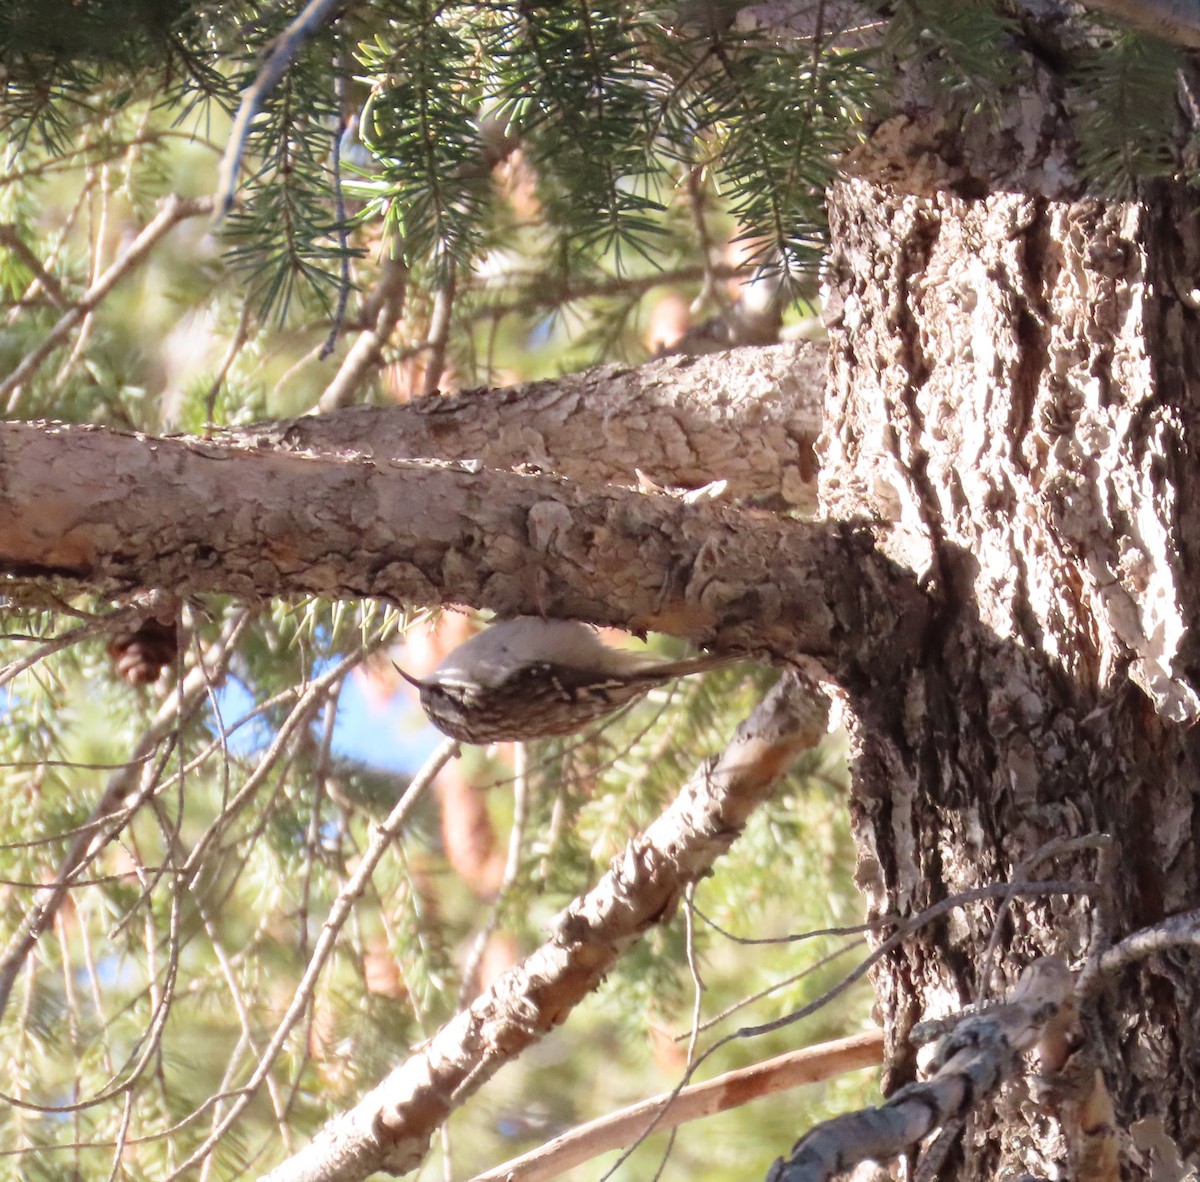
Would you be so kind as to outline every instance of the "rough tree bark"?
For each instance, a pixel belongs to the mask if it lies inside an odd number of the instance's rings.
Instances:
[[[17,576],[65,575],[107,588],[157,584],[185,593],[380,595],[418,602],[457,601],[651,627],[785,660],[804,652],[824,658],[841,683],[855,727],[853,812],[861,854],[859,879],[876,912],[912,913],[956,891],[1023,874],[1082,879],[1098,872],[1093,853],[1029,866],[1047,841],[1094,832],[1112,833],[1118,845],[1104,905],[1059,897],[1013,905],[993,979],[981,979],[996,908],[977,903],[885,960],[876,980],[891,1047],[890,1084],[916,1074],[906,1034],[914,1023],[1002,991],[1031,960],[1054,954],[1077,966],[1097,935],[1119,936],[1200,903],[1198,599],[1200,579],[1200,361],[1195,277],[1200,258],[1194,195],[1164,183],[1127,202],[1100,199],[1074,180],[1069,130],[1059,124],[1053,78],[1008,104],[1006,127],[941,107],[946,96],[914,74],[896,117],[875,130],[831,192],[830,354],[820,478],[825,525],[799,524],[766,514],[577,488],[543,476],[408,463],[315,436],[303,422],[248,448],[197,441],[145,441],[98,431],[10,426],[0,431],[0,571]],[[1200,957],[1173,953],[1126,971],[1086,1022],[1114,1100],[1127,1178],[1172,1177],[1170,1163],[1200,1154]],[[1057,1124],[1015,1086],[975,1119],[943,1175],[968,1182],[1012,1174],[1056,1175],[1072,1157]],[[766,431],[770,449],[799,447],[797,433]],[[798,455],[776,455],[781,481],[804,466]],[[513,424],[475,428],[498,439]],[[551,415],[564,404],[547,387]]]
[[[825,364],[824,342],[731,349],[714,358],[673,356],[636,367],[603,366],[558,378],[490,391],[469,391],[455,397],[431,396],[390,408],[362,406],[224,433],[221,441],[253,447],[277,447],[320,454],[360,454],[377,461],[418,458],[471,461],[488,468],[546,472],[591,486],[652,484],[690,490],[720,477],[726,498],[773,507],[814,510],[816,466],[813,449],[820,427]]]
[[[798,653],[830,656],[844,633],[868,630],[887,646],[894,628],[869,627],[865,617],[924,610],[923,600],[887,558],[876,562],[871,538],[854,527],[793,521],[770,514],[617,488],[595,491],[564,480],[432,461],[373,461],[361,456],[298,455],[277,447],[256,451],[191,439],[156,439],[89,426],[0,423],[0,571],[14,576],[70,578],[109,592],[160,586],[180,595],[223,592],[246,598],[308,594],[350,598],[372,596],[409,604],[467,603],[510,614],[541,613],[672,633],[719,649],[787,659]]]
[[[1049,839],[1098,831],[1117,838],[1107,917],[1117,938],[1200,901],[1200,755],[1196,659],[1200,373],[1195,277],[1200,254],[1195,195],[1162,183],[1127,201],[1102,200],[1073,181],[1068,131],[1057,122],[1053,82],[1041,75],[1041,91],[1013,99],[1004,128],[938,108],[946,99],[916,78],[901,115],[877,129],[831,193],[830,366],[820,478],[824,514],[873,519],[880,547],[927,587],[938,606],[913,666],[846,681],[855,726],[853,812],[860,852],[859,878],[876,912],[911,913],[950,893],[1014,875]],[[1115,1099],[1125,1178],[1181,1177],[1161,1171],[1200,1152],[1200,955],[1150,959],[1110,989],[1086,1024]],[[876,983],[892,1054],[889,1084],[912,1079],[916,1065],[904,1037],[914,1022],[1002,992],[1031,959],[1056,953],[1077,966],[1097,932],[1096,902],[1056,898],[1014,906],[993,980],[979,980],[996,907],[976,906],[885,960]],[[961,1148],[938,1175],[965,1182],[1024,1174],[1057,1178],[1072,1158],[1055,1122],[1015,1086],[968,1126]],[[1032,869],[1032,877],[1090,877],[1097,859],[1087,853]]]

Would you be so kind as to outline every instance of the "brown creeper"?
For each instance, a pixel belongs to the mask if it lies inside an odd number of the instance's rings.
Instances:
[[[572,733],[616,710],[653,687],[673,679],[728,663],[731,657],[703,656],[663,662],[606,646],[592,628],[580,622],[521,617],[495,623],[451,652],[425,680],[400,673],[419,689],[422,706],[433,724],[452,738],[476,744],[526,740]]]

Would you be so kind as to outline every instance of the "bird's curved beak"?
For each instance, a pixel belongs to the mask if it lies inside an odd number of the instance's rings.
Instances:
[[[392,660],[393,667],[402,678],[410,684],[419,690],[426,688],[424,682],[410,675]]]

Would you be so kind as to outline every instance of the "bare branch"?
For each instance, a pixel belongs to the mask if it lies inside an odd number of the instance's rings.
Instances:
[[[786,676],[738,732],[719,761],[699,769],[665,813],[629,845],[597,887],[565,909],[548,941],[526,960],[497,979],[489,989],[439,1031],[426,1046],[369,1093],[357,1107],[330,1122],[307,1148],[269,1174],[272,1182],[354,1182],[381,1168],[401,1173],[418,1165],[430,1140],[448,1113],[504,1065],[566,1018],[575,1005],[597,987],[615,962],[648,928],[671,916],[687,884],[702,876],[735,838],[797,754],[819,742],[826,730],[827,702]]]
[[[20,235],[18,227],[11,223],[0,223],[0,244],[8,247],[12,252],[31,272],[46,294],[48,298],[59,311],[65,311],[69,304],[69,300],[55,277],[44,269],[41,261]]]
[[[530,792],[528,758],[528,746],[524,743],[517,743],[514,751],[513,798],[513,813],[507,852],[500,882],[497,887],[486,919],[479,929],[462,969],[457,1008],[462,1009],[478,991],[481,967],[488,948],[499,926],[502,909],[519,878],[528,817]]]
[[[381,362],[384,348],[403,309],[409,273],[400,245],[390,236],[386,236],[380,246],[379,283],[365,312],[370,325],[362,331],[349,349],[336,374],[320,397],[314,410],[325,413],[351,404],[360,388]]]
[[[1095,883],[1069,880],[1051,880],[1034,883],[994,883],[958,892],[903,920],[889,920],[898,928],[854,968],[824,993],[800,1008],[771,1021],[741,1028],[714,1043],[705,1053],[705,1057],[729,1041],[772,1033],[800,1021],[823,1008],[863,976],[877,963],[917,931],[969,902],[1012,895],[1034,896],[1055,894],[1092,895],[1096,889]],[[987,1008],[989,1015],[995,1006]]]
[[[186,719],[203,703],[211,678],[223,671],[250,621],[251,613],[244,610],[231,620],[219,641],[166,699],[131,752],[129,763],[117,771],[110,779],[93,809],[89,823],[76,834],[60,863],[53,881],[44,888],[45,892],[29,912],[0,955],[0,1015],[5,1008],[13,984],[30,951],[53,920],[77,871],[122,828],[137,805],[137,800],[122,809],[126,797],[134,791],[140,772],[142,784],[138,797],[146,795],[157,787],[158,768],[148,758],[182,719]],[[116,818],[106,831],[96,824],[112,817]]]
[[[784,1054],[749,1067],[731,1071],[681,1091],[661,1094],[570,1130],[534,1150],[475,1177],[471,1182],[543,1182],[612,1149],[626,1146],[643,1134],[652,1121],[659,1132],[745,1104],[762,1097],[882,1062],[883,1034],[874,1030]]]
[[[1172,948],[1183,947],[1200,948],[1200,909],[1171,916],[1157,924],[1134,933],[1100,955],[1094,968],[1081,977],[1081,993],[1087,997],[1093,997],[1109,984],[1114,976],[1132,964]]]
[[[203,1160],[251,1102],[268,1075],[289,1034],[308,1006],[321,973],[334,949],[337,938],[354,905],[362,895],[379,861],[405,826],[414,808],[445,763],[459,751],[458,744],[448,739],[440,745],[409,785],[386,819],[379,825],[353,874],[339,893],[329,911],[308,964],[289,1005],[261,1056],[253,1074],[241,1088],[237,1098],[201,1145],[169,1175],[167,1182],[179,1177]]]
[[[217,208],[222,217],[231,208],[236,192],[241,161],[250,126],[264,99],[276,86],[299,49],[333,18],[340,8],[349,6],[351,0],[309,0],[308,4],[276,39],[269,55],[252,85],[245,92],[230,133],[230,137],[218,171]]]
[[[49,355],[105,298],[121,278],[141,264],[161,238],[181,221],[211,212],[213,205],[211,198],[183,198],[173,194],[163,200],[156,215],[80,298],[58,321],[39,345],[28,354],[0,384],[0,398],[8,398],[7,412],[12,415],[18,404],[23,383],[34,374]]]
[[[421,391],[424,396],[432,396],[438,394],[441,378],[445,368],[447,348],[452,320],[456,290],[456,268],[453,257],[446,262],[446,272],[442,285],[435,290],[431,319],[426,340],[425,371]]]
[[[1114,845],[1110,834],[1092,833],[1073,837],[1057,836],[1046,842],[1017,866],[1010,881],[1017,883],[1029,881],[1032,871],[1048,859],[1062,857],[1090,848],[1100,851],[1101,856]],[[980,959],[975,1000],[977,1006],[982,1004],[990,982],[994,956],[999,946],[1004,924],[1016,895],[1006,895],[1000,903],[988,942]],[[1099,890],[1095,906],[1099,909],[1104,890]],[[1097,872],[1097,881],[1104,887],[1102,876]]]
[[[228,345],[226,352],[219,365],[204,399],[205,413],[205,423],[212,425],[215,405],[221,389],[237,356],[248,340],[253,313],[253,305],[247,302],[243,307],[235,332]]]
[[[580,300],[638,296],[659,287],[693,283],[705,279],[705,268],[683,266],[642,276],[600,276],[589,279],[556,280],[544,275],[506,275],[499,281],[472,276],[458,278],[457,283],[463,297],[458,319],[459,328],[490,321],[494,326],[509,315],[528,315],[549,308],[559,308]],[[361,387],[384,360],[384,351],[403,309],[408,275],[400,250],[385,240],[380,249],[380,282],[357,321],[366,323],[344,358],[337,373],[311,411],[323,414],[353,404]],[[429,330],[425,340],[398,351],[398,360],[419,359],[432,351],[433,330]],[[731,278],[745,273],[737,267],[719,266],[712,274],[718,278]],[[823,367],[812,387],[818,390],[823,381]],[[820,397],[813,404],[818,415]],[[813,345],[823,350],[822,342]]]
[[[528,315],[547,308],[557,308],[581,300],[642,295],[658,287],[712,282],[748,276],[749,268],[717,263],[711,267],[700,265],[684,265],[643,275],[597,275],[589,277],[547,275],[543,273],[504,272],[498,279],[474,277],[472,281],[473,302],[464,313],[463,323],[470,324],[483,320],[498,321],[509,315]],[[491,299],[485,298],[493,289],[497,293]]]

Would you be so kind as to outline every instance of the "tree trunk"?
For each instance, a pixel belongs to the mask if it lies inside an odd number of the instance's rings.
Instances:
[[[1096,879],[1101,859],[1092,847],[1022,868],[1047,842],[1096,832],[1115,838],[1111,869],[1099,895],[1013,900],[991,976],[982,981],[984,952],[997,920],[997,903],[970,903],[881,963],[876,982],[891,1049],[889,1088],[913,1078],[916,1061],[905,1037],[912,1024],[1000,994],[1030,960],[1055,953],[1079,968],[1094,940],[1115,939],[1200,903],[1196,638],[1200,499],[1197,495],[1200,338],[1194,287],[1198,255],[1195,195],[1163,184],[1131,201],[1105,201],[1050,181],[1068,175],[1050,106],[1013,103],[1024,124],[997,129],[967,119],[939,139],[930,108],[885,123],[831,193],[830,372],[820,472],[823,512],[842,519],[870,514],[882,548],[929,589],[938,605],[917,661],[902,670],[863,669],[844,680],[855,728],[853,808],[863,885],[875,913],[910,914],[963,889],[1013,877]],[[1147,959],[1112,982],[1084,1023],[1115,1104],[1124,1178],[1170,1177],[1171,1159],[1200,1153],[1200,956],[1192,950]],[[1077,1145],[1018,1082],[977,1115],[940,1177],[1085,1176]]]

